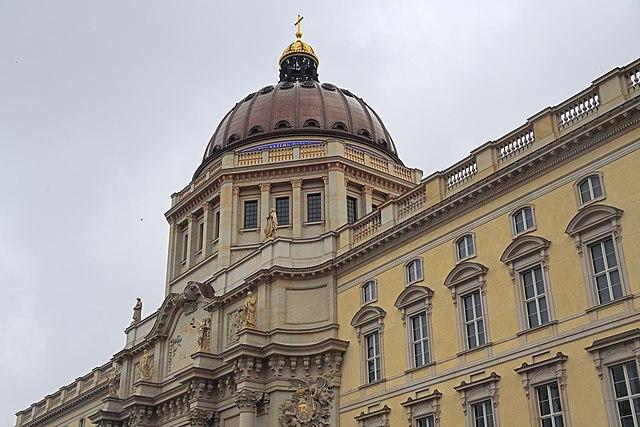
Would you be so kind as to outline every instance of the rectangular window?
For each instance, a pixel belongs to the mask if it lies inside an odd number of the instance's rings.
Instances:
[[[198,250],[202,250],[204,246],[204,222],[199,222],[198,231]]]
[[[517,235],[518,234],[533,228],[534,224],[533,219],[533,212],[531,207],[525,207],[516,212],[513,217],[515,231]]]
[[[276,213],[279,225],[290,225],[290,216],[289,197],[279,197],[275,199]]]
[[[492,408],[492,404],[491,400],[485,400],[471,405],[472,409],[472,413],[474,418],[474,427],[494,427],[494,422]]]
[[[243,229],[253,229],[258,228],[258,200],[249,200],[244,202],[244,220]]]
[[[426,313],[421,313],[410,318],[412,330],[413,353],[414,357],[414,366],[417,367],[425,365],[429,362],[429,355]]]
[[[367,379],[370,384],[381,379],[381,366],[380,343],[380,335],[377,331],[370,334],[365,337],[366,345],[367,367]]]
[[[609,302],[623,296],[617,257],[615,250],[613,239],[609,236],[608,238],[594,244],[589,245],[596,289],[599,301],[601,304]]]
[[[220,234],[220,211],[217,211],[215,214],[215,239],[218,239]]]
[[[420,418],[416,420],[416,427],[435,427],[434,418],[433,416],[428,416],[426,417]]]
[[[307,222],[318,222],[322,220],[322,199],[320,193],[307,194]]]
[[[603,195],[602,188],[599,176],[595,175],[589,177],[583,181],[579,186],[580,197],[583,204],[594,199],[599,198]]]
[[[363,296],[363,303],[367,303],[377,299],[377,294],[376,285],[375,281],[369,281],[364,284],[362,288]]]
[[[636,362],[633,360],[628,362],[613,366],[610,369],[613,385],[619,421],[621,426],[626,427],[633,427],[640,426],[640,381]]]
[[[456,246],[457,244],[457,250],[458,260],[462,260],[469,257],[475,255],[474,241],[472,235],[465,235],[457,241]]]
[[[564,422],[560,396],[557,382],[550,383],[535,388],[538,400],[540,419],[540,423],[541,427],[564,427]]]
[[[189,239],[189,233],[185,231],[182,236],[181,255],[181,261],[186,261],[188,255],[189,247],[188,249]]]
[[[520,273],[521,281],[523,288],[524,304],[526,312],[528,327],[531,328],[545,324],[549,322],[549,317],[545,285],[541,266],[537,266]]]
[[[463,297],[464,316],[465,324],[465,329],[467,341],[467,345],[469,349],[486,344],[485,343],[485,335],[482,304],[480,291],[476,291]]]
[[[352,223],[356,221],[358,216],[357,209],[357,198],[349,196],[347,198],[347,221],[348,223]]]

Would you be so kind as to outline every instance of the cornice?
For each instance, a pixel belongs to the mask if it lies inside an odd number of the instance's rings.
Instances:
[[[499,171],[470,186],[396,225],[387,231],[362,242],[356,247],[337,257],[334,262],[339,274],[344,274],[383,252],[412,239],[440,225],[467,213],[477,206],[484,204],[525,183],[538,177],[541,173],[550,171],[589,151],[615,135],[626,133],[628,129],[640,122],[640,102],[637,102],[625,109],[621,106],[616,117],[624,117],[616,127],[606,130],[607,126],[617,123],[612,113],[600,118],[603,123],[589,123],[513,163]]]

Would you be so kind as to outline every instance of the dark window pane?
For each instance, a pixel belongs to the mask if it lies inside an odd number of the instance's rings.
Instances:
[[[289,197],[280,197],[276,199],[276,213],[279,225],[286,225],[290,224],[290,216]]]
[[[321,194],[317,193],[313,194],[307,194],[307,222],[318,222],[322,220]]]
[[[245,201],[244,206],[244,228],[249,229],[258,228],[258,204],[257,200],[252,200],[250,201]]]
[[[347,197],[347,219],[348,223],[352,223],[356,221],[358,216],[357,211],[357,199],[353,197]]]

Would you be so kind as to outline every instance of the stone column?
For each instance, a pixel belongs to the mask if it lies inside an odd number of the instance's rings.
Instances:
[[[365,206],[365,214],[367,214],[371,212],[373,208],[372,206],[373,204],[372,194],[373,192],[373,188],[366,185],[363,189],[364,198]]]
[[[239,427],[255,427],[256,409],[257,397],[254,391],[246,389],[243,389],[236,392],[234,396],[236,404],[239,410]]]
[[[195,261],[195,253],[196,251],[198,226],[197,217],[195,214],[189,214],[188,217],[188,223],[187,227],[188,233],[188,242],[187,246],[188,250],[186,262],[186,267],[187,269],[194,265]]]
[[[173,218],[170,222],[169,233],[169,239],[167,259],[166,286],[166,294],[168,294],[169,287],[169,283],[172,278],[176,276],[176,245],[177,227]]]
[[[270,183],[260,183],[260,190],[261,194],[259,211],[260,217],[260,235],[261,239],[265,237],[263,233],[266,227],[267,217],[269,213],[270,207]]]
[[[212,242],[214,234],[214,207],[212,201],[207,201],[204,206],[204,234],[203,253],[204,257],[209,256],[212,252]]]
[[[292,237],[301,237],[302,234],[301,229],[302,222],[305,220],[302,217],[302,179],[295,179],[291,181],[292,191]]]
[[[236,197],[233,190],[233,183],[231,177],[225,176],[220,189],[220,231],[218,247],[218,259],[221,267],[230,265],[230,249],[232,240],[233,226],[234,201]]]
[[[330,166],[328,174],[328,190],[327,188],[327,184],[325,184],[325,196],[328,200],[329,205],[328,210],[328,215],[325,215],[325,220],[328,220],[330,230],[335,230],[347,222],[346,205],[346,194],[345,175],[340,165],[335,164]]]

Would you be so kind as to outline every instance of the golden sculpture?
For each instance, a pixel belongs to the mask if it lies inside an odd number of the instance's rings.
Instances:
[[[266,224],[264,230],[265,240],[267,240],[275,237],[277,233],[278,220],[276,212],[274,208],[271,208],[267,217],[266,218]]]
[[[145,349],[143,354],[139,362],[139,368],[140,380],[147,381],[151,380],[153,367],[152,368],[151,358],[149,355],[147,350]]]
[[[256,310],[257,300],[254,294],[250,290],[247,294],[247,298],[245,301],[243,309],[244,313],[244,328],[256,328],[257,324],[256,323]]]

